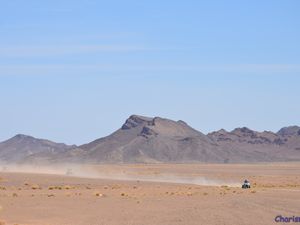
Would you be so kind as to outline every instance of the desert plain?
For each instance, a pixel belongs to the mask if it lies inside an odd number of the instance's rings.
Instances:
[[[275,217],[281,215],[285,217],[300,216],[300,162],[291,162],[289,163],[230,164],[139,164],[63,166],[8,166],[3,168],[0,174],[0,224],[13,225],[161,225],[203,225],[257,225],[280,224],[275,222]],[[244,179],[249,179],[252,185],[252,189],[242,189],[241,185]]]

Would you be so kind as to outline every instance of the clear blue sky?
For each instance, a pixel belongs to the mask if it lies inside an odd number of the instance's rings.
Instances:
[[[0,15],[0,140],[4,140],[18,133],[23,133],[60,142],[81,144],[106,135],[119,128],[126,118],[132,114],[167,117],[176,120],[181,119],[205,133],[222,128],[230,130],[236,127],[246,126],[252,129],[276,131],[286,125],[300,125],[300,0],[231,1],[167,0],[162,1],[120,0],[101,1],[91,0],[43,0],[11,0],[1,2]]]

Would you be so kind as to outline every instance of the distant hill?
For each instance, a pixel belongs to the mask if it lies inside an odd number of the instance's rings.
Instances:
[[[230,132],[223,129],[206,135],[192,128],[186,123],[182,121],[175,121],[158,117],[152,118],[141,116],[131,115],[119,129],[110,135],[80,146],[70,146],[45,140],[23,135],[18,135],[6,141],[0,143],[0,161],[5,162],[47,162],[51,163],[60,162],[93,163],[159,163],[163,162],[174,163],[193,163],[197,162],[206,163],[238,163],[261,162],[292,161],[300,161],[300,127],[295,126],[282,128],[276,133],[268,131],[260,132],[254,131],[245,127],[241,128],[237,128]]]
[[[2,162],[17,163],[28,162],[32,161],[41,163],[45,162],[58,161],[62,156],[69,155],[78,148],[74,145],[70,146],[62,143],[56,143],[48,140],[42,139],[38,139],[27,135],[19,134],[5,141],[0,143],[0,161]]]

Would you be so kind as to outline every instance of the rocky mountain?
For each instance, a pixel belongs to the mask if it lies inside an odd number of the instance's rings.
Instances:
[[[151,163],[158,162],[194,162],[199,160],[216,162],[222,160],[220,156],[217,154],[219,150],[214,142],[204,134],[192,128],[182,121],[174,121],[157,117],[151,118],[134,115],[127,119],[124,125],[118,130],[107,137],[96,140],[88,144],[79,147],[85,150],[86,154],[84,161],[97,163],[102,162],[145,162]]]
[[[227,131],[223,129],[206,135],[194,129],[182,121],[175,121],[158,117],[152,118],[134,115],[131,115],[119,129],[110,135],[80,146],[70,146],[28,136],[22,135],[18,135],[6,141],[0,143],[0,161],[9,162],[65,162],[88,163],[156,163],[164,162],[175,163],[192,163],[196,162],[213,163],[229,163],[264,162],[287,161],[300,161],[300,127],[295,126],[282,128],[276,133],[268,131],[260,132],[254,131],[245,127]]]
[[[33,138],[35,137],[19,134],[5,141],[0,143],[0,162],[9,162],[18,163],[31,161],[40,162],[47,162],[53,160],[55,161],[61,157],[61,156],[70,154],[70,150],[74,150],[77,148],[75,145],[71,146],[66,145],[62,143],[56,143],[48,140]]]
[[[285,127],[281,129],[277,132],[278,135],[283,136],[287,136],[300,135],[300,127],[298,126],[288,126],[290,127]]]
[[[241,128],[237,128],[230,132],[225,130],[221,130],[216,132],[209,133],[207,136],[211,138],[221,148],[225,151],[230,152],[231,157],[227,159],[230,162],[258,162],[281,161],[294,161],[299,160],[300,141],[300,137],[297,133],[289,136],[283,135],[279,132],[275,133],[269,131],[259,132],[251,130],[245,127]]]

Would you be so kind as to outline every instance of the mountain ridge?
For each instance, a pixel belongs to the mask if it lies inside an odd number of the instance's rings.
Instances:
[[[300,127],[296,126],[283,127],[277,132],[266,131],[260,132],[252,130],[246,127],[242,127],[236,128],[231,131],[227,131],[223,129],[205,134],[191,127],[185,122],[181,120],[177,121],[159,117],[148,117],[136,115],[131,115],[119,129],[109,135],[79,146],[53,142],[46,139],[40,139],[30,136],[22,134],[18,134],[11,138],[0,143],[0,161],[9,163],[30,162],[35,162],[39,161],[50,162],[105,163],[192,163],[196,162],[207,163],[235,163],[258,162],[293,161],[300,161]]]

